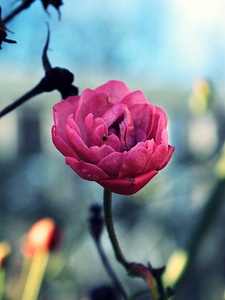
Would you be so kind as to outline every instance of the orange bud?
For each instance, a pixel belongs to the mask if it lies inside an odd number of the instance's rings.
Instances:
[[[22,252],[24,256],[31,259],[35,251],[45,252],[52,251],[56,249],[59,245],[61,241],[61,233],[57,227],[54,221],[50,218],[45,218],[36,222],[30,229],[22,245]]]

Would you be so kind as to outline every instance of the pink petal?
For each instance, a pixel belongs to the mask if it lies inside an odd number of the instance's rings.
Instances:
[[[68,115],[73,114],[75,111],[76,113],[76,108],[78,104],[79,97],[77,96],[72,96],[64,100],[63,100],[59,103],[53,106],[53,112],[54,122],[56,127],[55,129],[58,135],[59,135],[65,140],[66,140],[65,129],[65,125]]]
[[[161,143],[160,142],[161,136],[161,131],[166,128],[167,124],[167,118],[165,112],[160,108],[156,107],[156,111],[152,116],[151,126],[149,129],[149,133],[148,131],[147,136],[149,139],[154,138],[157,144]]]
[[[121,144],[120,151],[129,150],[135,143],[135,130],[132,118],[131,117],[130,113],[125,104],[116,104],[110,108],[103,116],[103,118],[109,128],[111,127],[110,131],[114,130],[114,123],[119,123],[116,125],[120,128],[118,133],[115,132],[118,136]]]
[[[119,103],[126,95],[130,93],[130,91],[128,87],[121,81],[111,80],[95,89],[95,92],[99,94],[100,93],[106,93],[108,96],[108,101],[113,104]]]
[[[166,120],[164,114],[161,114],[158,122],[158,127],[156,133],[156,139],[155,137],[156,143],[161,143],[159,142],[163,139],[163,135],[165,139],[166,137],[166,143],[168,143],[168,139],[166,130],[167,122],[167,118]]]
[[[71,145],[73,149],[77,154],[80,158],[85,160],[89,159],[90,155],[90,153],[89,149],[82,138],[78,128],[73,118],[73,116],[69,116],[67,120],[66,127],[66,134],[67,138]]]
[[[121,147],[121,143],[119,139],[116,135],[112,133],[113,134],[111,134],[107,136],[106,137],[105,143],[104,144],[111,147],[112,148],[117,152],[120,152]]]
[[[103,119],[101,118],[94,118],[92,113],[91,115],[91,113],[86,116],[85,120],[86,138],[86,142],[87,146],[91,147],[92,146],[102,146],[104,142],[104,137],[107,136],[108,132],[108,129]]]
[[[74,151],[81,160],[92,163],[96,163],[96,164],[106,156],[115,151],[114,150],[113,148],[107,145],[103,145],[102,147],[96,146],[91,147],[89,148],[84,142],[84,141],[79,133],[76,129],[76,125],[72,117],[69,117],[67,121],[66,128],[67,137]]]
[[[131,109],[133,105],[147,104],[148,102],[147,98],[146,97],[143,93],[142,91],[138,90],[137,91],[131,92],[126,96],[125,96],[121,102],[127,105],[129,109]]]
[[[139,144],[137,143],[146,141],[147,137],[146,133],[143,129],[139,128],[136,128],[136,143]]]
[[[134,177],[137,175],[141,174],[145,170],[148,160],[150,159],[153,152],[154,143],[153,141],[149,141],[145,143],[140,143],[128,151],[122,166],[119,173],[119,177]]]
[[[91,113],[93,114],[94,118],[100,117],[105,113],[111,105],[113,105],[108,102],[108,97],[106,93],[97,94],[95,91],[89,89],[85,89],[87,90],[84,90],[80,97],[80,98],[75,117],[75,121],[80,129],[81,131],[82,136],[86,136],[85,135],[84,121],[87,115]]]
[[[149,137],[149,135],[148,133],[150,129],[151,125],[153,121],[155,111],[155,107],[149,104],[141,104],[143,105],[135,104],[137,105],[133,105],[130,109],[131,117],[134,123],[134,125],[136,129],[136,131],[141,129],[144,133],[145,132],[147,137]]]
[[[108,178],[107,174],[103,172],[100,168],[93,164],[87,163],[83,161],[81,161],[73,157],[66,157],[66,164],[67,164],[82,178],[91,181],[95,181],[104,180]]]
[[[56,129],[54,125],[52,128],[52,139],[55,146],[63,155],[68,156],[76,156],[76,155],[73,150],[64,140],[61,136],[56,134]]]
[[[167,116],[165,112],[161,107],[155,106],[156,112],[158,114],[162,116],[163,126],[163,128],[166,128],[167,126]]]
[[[160,170],[161,168],[161,166],[165,158],[166,156],[167,158],[168,146],[169,145],[161,143],[163,144],[161,144],[156,146],[153,153],[151,157],[148,161],[146,165],[145,172],[147,171],[154,170]]]
[[[115,193],[121,194],[124,195],[131,195],[137,192],[145,186],[158,172],[154,170],[151,170],[150,172],[143,174],[140,175],[134,178],[125,178],[109,179],[97,181],[97,182],[105,188]]]
[[[98,167],[100,168],[111,177],[117,177],[119,174],[121,168],[127,155],[127,152],[122,153],[116,152],[114,152],[104,158],[98,163]]]
[[[134,124],[129,111],[126,107],[124,111],[123,118],[123,119],[119,124],[120,132],[119,132],[121,144],[121,151],[129,150],[135,145],[136,139]]]
[[[172,146],[168,146],[168,151],[165,157],[164,158],[164,159],[161,164],[159,168],[159,170],[163,169],[167,164],[169,161],[175,149],[176,148]]]
[[[102,117],[104,120],[107,126],[108,127],[109,127],[119,119],[119,117],[123,115],[125,108],[126,110],[126,105],[124,104],[118,103],[120,104],[116,104],[110,108],[104,113]]]
[[[108,135],[108,129],[103,119],[101,118],[94,118],[92,114],[90,114],[85,118],[86,136],[86,143],[88,147],[97,146],[101,147],[101,146],[105,145],[109,146],[115,150],[116,151],[120,151],[121,145],[119,138],[114,134]]]
[[[163,129],[161,132],[161,137],[160,135],[159,140],[163,143],[168,145],[168,134],[166,130],[167,129]]]

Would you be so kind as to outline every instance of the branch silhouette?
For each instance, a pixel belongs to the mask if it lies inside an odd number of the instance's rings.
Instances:
[[[15,17],[21,12],[26,9],[30,7],[30,5],[36,0],[22,0],[21,4],[9,13],[4,19],[4,23],[6,23],[13,19]],[[61,18],[61,14],[59,8],[63,3],[62,4],[62,0],[41,0],[43,6],[45,11],[47,12],[47,9],[48,5],[53,5],[56,9],[58,12],[59,19]]]
[[[45,73],[45,77],[41,79],[41,81],[33,88],[21,97],[13,102],[13,103],[4,108],[0,113],[0,118],[1,118],[15,109],[22,104],[35,96],[45,92],[50,92],[56,90],[61,94],[62,99],[65,99],[70,96],[74,95],[78,95],[79,89],[71,83],[74,81],[74,76],[71,72],[64,68],[56,67],[52,68],[48,58],[47,53],[48,48],[50,39],[50,31],[48,27],[47,39],[43,51],[42,58],[42,62]]]
[[[11,32],[10,30],[6,28],[5,23],[2,19],[1,16],[2,14],[2,10],[0,5],[0,49],[2,49],[1,45],[3,41],[4,42],[14,44],[17,42],[14,40],[9,39],[5,38],[7,37],[7,32]]]
[[[23,0],[21,4],[11,12],[3,19],[4,23],[6,23],[10,21],[12,19],[18,14],[25,9],[26,9],[36,0]]]

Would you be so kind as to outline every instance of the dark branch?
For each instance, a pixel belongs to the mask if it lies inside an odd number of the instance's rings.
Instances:
[[[4,116],[12,111],[25,102],[31,98],[43,92],[41,89],[40,85],[38,83],[38,85],[21,97],[15,101],[11,104],[7,106],[1,111],[0,112],[0,118]]]
[[[6,23],[12,19],[18,14],[25,9],[26,9],[36,0],[23,0],[21,4],[16,8],[7,16],[5,18],[3,21],[5,22],[3,23]]]
[[[74,81],[74,76],[71,72],[66,69],[58,67],[52,68],[48,58],[47,53],[50,37],[50,33],[48,28],[47,40],[44,47],[42,57],[43,65],[45,72],[45,77],[41,79],[38,85],[21,97],[3,109],[0,113],[0,118],[17,108],[19,106],[33,97],[44,92],[50,92],[56,90],[60,92],[62,99],[65,99],[70,96],[74,95],[78,95],[78,88],[71,83]]]
[[[7,32],[12,32],[6,28],[5,23],[1,18],[1,16],[2,10],[0,6],[0,49],[2,49],[1,46],[2,42],[10,43],[12,44],[16,43],[16,41],[9,39],[5,38],[7,37]]]
[[[42,57],[42,61],[45,72],[50,71],[48,70],[52,69],[52,67],[47,56],[47,52],[49,44],[50,38],[50,33],[49,26],[47,23],[47,29],[48,29],[46,42],[44,47]]]

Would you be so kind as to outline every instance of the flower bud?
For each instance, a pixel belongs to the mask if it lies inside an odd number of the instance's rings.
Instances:
[[[36,222],[30,229],[27,235],[24,240],[22,247],[22,252],[24,256],[28,258],[32,258],[33,255],[36,251],[45,252],[49,251],[50,252],[56,249],[60,245],[61,239],[61,233],[60,231],[53,220],[49,218],[45,218]]]
[[[90,216],[88,220],[89,225],[89,229],[91,233],[91,234],[95,241],[98,241],[101,235],[103,229],[104,223],[104,221],[101,214],[101,206],[97,205],[98,204],[93,204],[90,208]]]
[[[115,290],[111,285],[102,285],[97,287],[96,287],[91,290],[89,295],[89,299],[92,300],[105,300],[103,299],[112,300],[119,300],[118,295]]]

